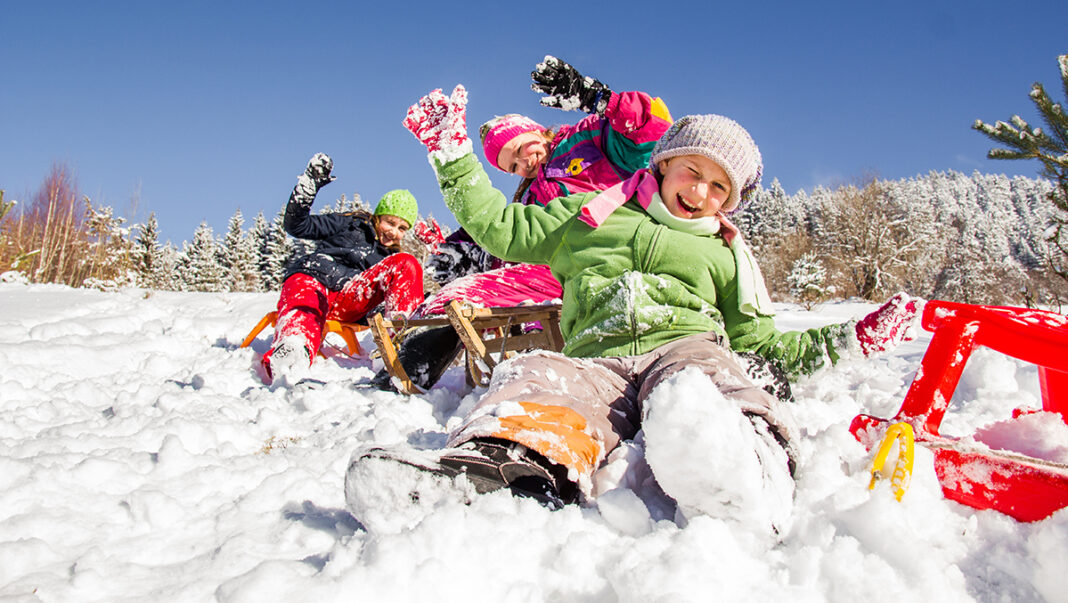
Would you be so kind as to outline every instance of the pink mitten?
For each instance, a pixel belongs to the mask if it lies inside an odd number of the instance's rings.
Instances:
[[[466,131],[466,115],[467,93],[462,85],[457,85],[450,96],[446,97],[440,89],[435,89],[409,108],[403,125],[425,145],[431,154],[439,155],[444,161],[454,159],[471,151],[471,144]]]
[[[921,314],[924,300],[920,298],[914,298],[903,292],[899,292],[893,296],[880,308],[858,321],[855,328],[857,338],[864,354],[868,355],[889,350],[904,342],[914,339],[917,333],[915,323]]]
[[[414,236],[427,246],[431,254],[435,253],[439,244],[445,241],[445,237],[440,226],[434,218],[430,218],[429,221],[419,221],[412,229]]]

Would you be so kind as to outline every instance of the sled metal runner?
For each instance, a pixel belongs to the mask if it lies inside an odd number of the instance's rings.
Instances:
[[[972,305],[933,300],[924,307],[921,326],[934,334],[900,410],[892,419],[884,419],[862,414],[855,417],[850,426],[851,433],[870,449],[881,441],[890,423],[909,423],[915,431],[915,441],[933,451],[936,474],[946,497],[979,509],[993,509],[1022,521],[1037,521],[1068,505],[1068,465],[1030,457],[1022,454],[989,449],[983,446],[940,435],[939,428],[970,355],[976,347],[983,346],[1038,366],[1043,411],[1057,413],[1068,423],[1068,317],[1052,312],[1011,307]],[[1036,411],[1028,409],[1016,409],[1014,417]]]

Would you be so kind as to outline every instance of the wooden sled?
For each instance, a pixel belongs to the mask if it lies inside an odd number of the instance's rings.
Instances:
[[[451,326],[461,338],[466,356],[466,370],[469,384],[485,385],[497,364],[519,351],[533,349],[562,350],[564,343],[559,325],[560,305],[540,305],[488,308],[475,308],[463,306],[455,300],[446,305],[446,315],[441,317],[391,321],[378,314],[371,318],[371,331],[386,369],[406,394],[424,393],[411,380],[398,359],[396,346],[390,332],[401,333],[407,329],[422,326]],[[541,322],[542,330],[518,334],[514,332],[524,323]]]

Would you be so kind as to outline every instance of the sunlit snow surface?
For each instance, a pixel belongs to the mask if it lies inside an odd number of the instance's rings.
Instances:
[[[899,505],[884,485],[867,490],[869,456],[845,429],[859,411],[885,417],[896,413],[930,335],[877,359],[844,361],[796,384],[794,410],[803,429],[792,526],[779,543],[755,536],[740,525],[700,515],[676,524],[671,501],[659,497],[638,443],[622,447],[596,479],[600,500],[554,512],[503,493],[477,496],[469,506],[449,498],[409,528],[392,533],[369,533],[346,509],[343,478],[352,451],[370,445],[439,446],[479,394],[466,392],[461,369],[453,368],[430,394],[413,398],[361,388],[379,366],[366,357],[349,359],[329,345],[310,373],[325,385],[272,388],[263,384],[257,358],[268,347],[269,328],[246,350],[237,345],[276,300],[271,294],[106,293],[42,285],[0,284],[0,599],[16,601],[707,601],[713,593],[728,601],[1065,601],[1068,588],[1068,514],[1025,525],[991,511],[977,511],[942,499],[927,450],[918,447],[914,483]],[[1065,453],[1065,432],[1052,415],[1036,415],[1019,425],[1001,424],[1016,406],[1040,406],[1035,368],[982,350],[973,356],[943,425],[945,433],[968,437],[982,427],[982,442],[1056,460]],[[780,328],[804,328],[863,315],[877,305],[840,302],[806,312],[795,306],[778,305]],[[691,402],[708,388],[698,375],[684,376],[672,382],[676,394]],[[690,446],[672,446],[668,454],[700,455],[716,433],[690,429]],[[670,421],[651,434],[671,438]],[[678,467],[701,468],[681,457]]]

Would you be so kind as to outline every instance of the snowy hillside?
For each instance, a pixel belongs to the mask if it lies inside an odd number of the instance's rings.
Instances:
[[[325,387],[272,388],[263,384],[257,358],[268,347],[269,329],[248,349],[237,348],[246,333],[276,302],[274,294],[100,292],[49,285],[0,284],[0,599],[9,601],[707,601],[714,592],[724,601],[1068,601],[1068,511],[1029,525],[989,511],[977,511],[942,499],[928,451],[918,448],[912,488],[898,504],[884,485],[867,490],[869,455],[845,429],[859,411],[888,417],[897,411],[930,335],[875,360],[849,360],[797,383],[795,412],[804,429],[793,527],[778,545],[751,537],[734,525],[700,516],[683,527],[664,517],[672,502],[651,499],[647,492],[617,488],[594,504],[554,512],[501,492],[479,497],[470,505],[442,505],[412,529],[370,535],[346,509],[342,482],[349,457],[360,446],[401,443],[438,444],[479,393],[466,394],[460,369],[451,369],[440,386],[424,397],[401,396],[362,388],[379,364],[366,358],[349,359],[333,349],[312,368]],[[1039,406],[1035,368],[995,354],[978,352],[972,359],[942,431],[959,436],[1006,417],[1015,406]],[[840,303],[805,312],[794,306],[780,306],[780,328],[802,328],[862,315],[873,305]],[[1043,440],[1042,452],[1063,463],[1068,454],[1068,428],[1047,414],[1024,439]],[[676,390],[690,401],[701,396],[700,382],[680,380]],[[688,452],[700,455],[699,440]]]

